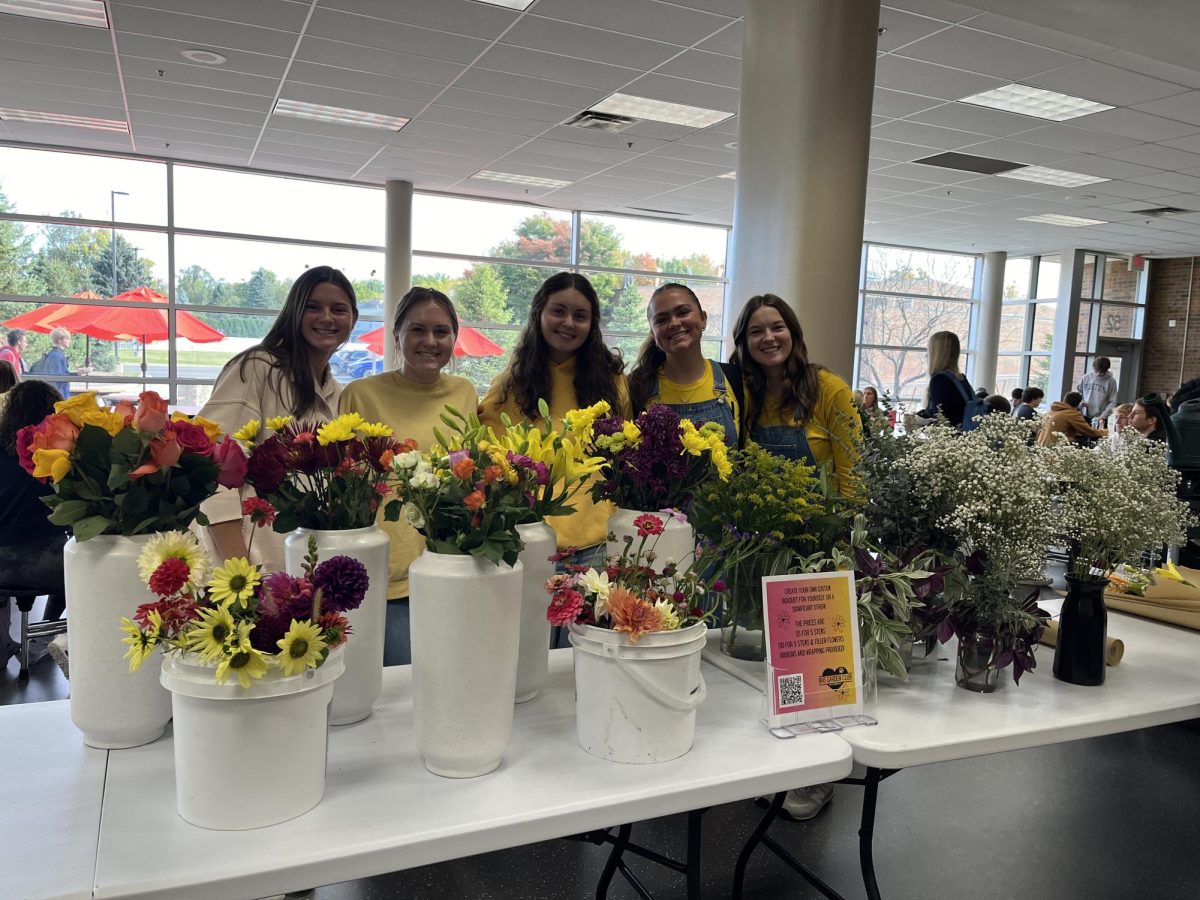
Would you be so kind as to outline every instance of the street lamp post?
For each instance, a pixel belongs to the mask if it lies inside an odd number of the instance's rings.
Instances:
[[[128,192],[112,190],[110,190],[110,211],[111,219],[110,242],[112,261],[111,295],[114,296],[118,293],[117,286],[117,254],[115,240],[115,196],[129,196]]]

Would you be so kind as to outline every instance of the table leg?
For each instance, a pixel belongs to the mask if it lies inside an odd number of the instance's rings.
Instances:
[[[596,900],[606,900],[607,892],[613,877],[621,864],[624,851],[628,844],[632,828],[632,824],[624,824],[619,827],[617,836],[612,839],[613,846],[600,877],[597,887]]]
[[[688,812],[688,826],[686,864],[686,887],[688,900],[701,900],[701,885],[702,817],[704,810],[693,810]]]
[[[873,853],[873,839],[879,783],[889,775],[895,773],[869,767],[863,782],[865,789],[859,833],[859,851],[861,871],[868,900],[882,900],[874,870]]]
[[[735,867],[733,888],[731,894],[731,900],[741,900],[745,873],[750,857],[758,844],[762,841],[781,808],[787,791],[776,793],[767,811],[742,849],[737,860]]]

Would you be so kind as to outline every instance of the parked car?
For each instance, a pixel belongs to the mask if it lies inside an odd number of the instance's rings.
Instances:
[[[330,366],[334,376],[343,381],[356,379],[371,375],[378,374],[383,371],[383,358],[366,349],[343,349],[332,356],[330,360]]]

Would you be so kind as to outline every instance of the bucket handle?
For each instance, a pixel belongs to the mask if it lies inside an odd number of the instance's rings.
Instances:
[[[694,711],[705,699],[707,695],[706,683],[702,673],[698,673],[699,684],[696,690],[688,697],[680,698],[666,691],[651,682],[634,667],[629,665],[629,660],[620,654],[620,646],[606,645],[606,653],[615,661],[622,672],[626,675],[652,700],[669,709],[685,713]]]

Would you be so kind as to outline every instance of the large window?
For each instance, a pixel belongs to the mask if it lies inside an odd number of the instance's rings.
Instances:
[[[973,315],[979,291],[980,266],[978,256],[869,244],[864,247],[862,276],[860,281],[859,314],[855,385],[859,388],[873,386],[893,399],[911,405],[922,402],[928,379],[926,346],[931,335],[942,330],[958,334],[964,351],[960,366],[969,367],[973,347]]]
[[[300,272],[323,263],[342,269],[354,284],[361,316],[349,343],[331,360],[336,377],[344,381],[383,370],[379,330],[383,325],[385,193],[379,188],[144,159],[0,146],[0,322],[57,309],[82,323],[109,310],[151,305],[162,308],[178,339],[146,334],[147,340],[106,340],[74,333],[69,358],[73,369],[90,368],[90,375],[62,379],[64,388],[93,388],[113,397],[134,394],[145,384],[170,395],[183,408],[196,408],[204,403],[224,362],[265,335]],[[455,356],[452,365],[483,392],[506,364],[540,283],[561,269],[586,273],[598,290],[606,339],[631,361],[648,330],[644,311],[651,291],[668,280],[692,285],[710,315],[706,354],[719,358],[728,229],[625,217],[601,216],[513,203],[417,193],[413,205],[413,283],[439,287],[454,299],[462,321],[501,349],[485,356]],[[49,347],[48,328],[30,330],[27,361],[37,361]],[[219,340],[187,340],[193,322],[219,331]],[[142,286],[154,294],[127,295]]]

